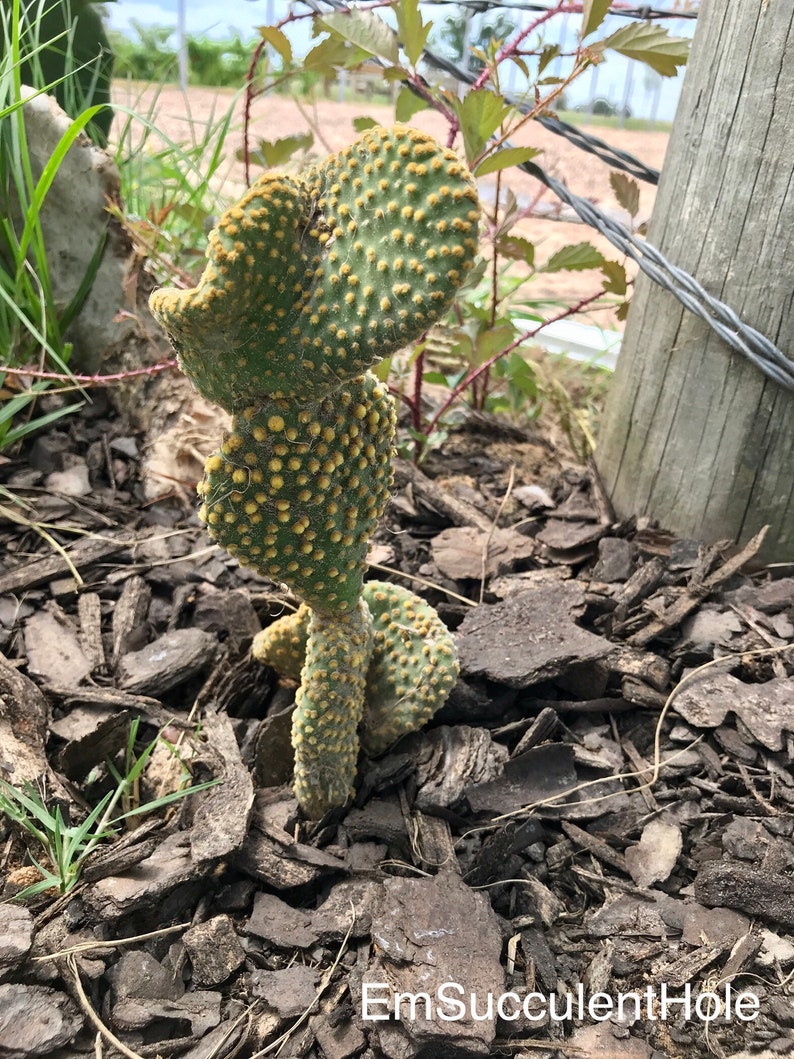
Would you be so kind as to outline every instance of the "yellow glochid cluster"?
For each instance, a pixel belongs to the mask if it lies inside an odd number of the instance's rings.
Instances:
[[[317,400],[417,337],[443,315],[476,259],[479,208],[475,184],[458,156],[421,131],[398,125],[395,129],[372,128],[346,149],[296,177],[267,173],[221,219],[209,237],[208,263],[196,288],[188,290],[161,289],[152,294],[150,308],[170,334],[182,368],[203,395],[233,413],[268,396]]]
[[[372,652],[367,672],[360,745],[370,756],[378,756],[403,736],[419,729],[433,716],[453,688],[458,676],[457,655],[452,637],[434,609],[414,593],[399,585],[374,580],[364,583],[362,597],[372,619]],[[271,666],[285,678],[299,680],[305,663],[311,610],[303,603],[296,612],[279,618],[255,637],[251,652],[258,661]]]
[[[276,582],[284,582],[315,609],[328,613],[352,611],[361,595],[368,542],[388,498],[391,478],[390,458],[395,425],[394,402],[371,372],[349,383],[341,394],[297,407],[284,399],[270,400],[236,415],[219,451],[208,458],[199,492],[203,502],[199,513],[211,536],[242,563]]]

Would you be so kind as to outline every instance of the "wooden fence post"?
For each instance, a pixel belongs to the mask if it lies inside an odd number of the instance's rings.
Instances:
[[[637,281],[616,376],[609,395],[596,460],[618,515],[648,515],[676,534],[712,541],[729,538],[743,543],[765,524],[771,525],[761,556],[767,561],[794,562],[794,395],[770,380],[659,286],[642,276]],[[794,358],[794,4],[765,0],[703,0],[682,96],[670,140],[648,238],[674,264],[691,273],[712,294],[729,304],[740,316]]]

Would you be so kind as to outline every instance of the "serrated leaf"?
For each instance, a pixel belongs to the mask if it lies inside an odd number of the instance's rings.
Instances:
[[[620,262],[607,260],[600,266],[602,272],[605,277],[604,290],[606,292],[615,294],[619,296],[625,295],[627,288],[627,279],[625,267]]]
[[[514,327],[510,324],[501,324],[493,328],[490,328],[477,336],[475,347],[475,363],[479,364],[483,363],[510,345],[516,336]]]
[[[422,374],[423,381],[429,384],[440,385],[446,385],[447,381],[446,376],[442,373],[438,371],[428,371]]]
[[[370,55],[381,57],[396,65],[399,61],[399,51],[397,35],[375,12],[351,8],[348,12],[324,15],[321,21],[322,25]]]
[[[622,172],[611,171],[609,175],[610,183],[618,202],[632,218],[636,216],[639,210],[640,190],[637,181]]]
[[[405,81],[409,74],[409,72],[404,68],[400,66],[393,66],[383,69],[382,74],[384,80],[388,82],[397,81]]]
[[[293,55],[290,41],[282,31],[274,26],[261,26],[257,28],[261,37],[276,50],[283,60],[286,65],[292,62]]]
[[[604,20],[610,8],[611,0],[583,0],[582,11],[582,18],[581,39],[583,39],[599,27]]]
[[[542,74],[544,70],[560,53],[561,49],[559,44],[543,46],[538,63],[538,77]]]
[[[260,140],[253,153],[261,159],[267,169],[280,166],[287,162],[294,153],[301,149],[309,149],[313,143],[313,135],[308,132],[301,134],[280,138],[274,141]]]
[[[302,64],[304,69],[319,73],[324,76],[334,76],[338,67],[345,67],[353,60],[361,62],[366,57],[366,53],[357,48],[352,48],[342,37],[331,36],[319,42],[305,57]]]
[[[528,147],[519,147],[500,150],[489,155],[477,166],[474,175],[480,177],[496,171],[521,164],[541,153],[539,149]]]
[[[679,67],[687,63],[691,41],[686,38],[671,36],[666,29],[655,24],[639,23],[623,27],[605,39],[590,46],[591,53],[599,54],[610,48],[634,60],[643,62],[662,76],[669,77],[676,76]]]
[[[360,116],[353,118],[353,124],[355,131],[361,133],[379,124],[377,120],[369,116]]]
[[[415,66],[419,59],[426,44],[427,38],[433,23],[424,24],[419,9],[418,0],[404,0],[395,7],[397,19],[400,42],[411,65]]]
[[[475,159],[491,136],[510,112],[510,108],[500,96],[486,89],[479,89],[467,93],[463,100],[455,100],[454,104],[462,132],[467,161],[471,162]]]
[[[499,239],[496,244],[496,250],[501,255],[515,260],[522,261],[531,267],[534,267],[535,244],[524,238],[516,236],[506,236]]]
[[[395,116],[397,121],[403,123],[408,122],[414,114],[423,109],[426,109],[428,105],[427,101],[413,92],[407,87],[403,87],[398,94],[395,106]]]
[[[515,55],[508,56],[508,58],[522,73],[528,80],[530,76],[528,65],[521,56]]]
[[[606,260],[603,256],[591,243],[583,242],[563,247],[550,257],[547,262],[538,270],[545,273],[559,271],[576,271],[601,267]]]

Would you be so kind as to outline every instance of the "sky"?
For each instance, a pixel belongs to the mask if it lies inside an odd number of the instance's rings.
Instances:
[[[618,108],[627,102],[634,116],[670,121],[674,116],[683,77],[660,79],[641,64],[608,52],[607,60],[580,78],[566,93],[569,106],[585,106],[592,97],[605,97]],[[289,10],[289,0],[196,0],[186,0],[186,29],[190,35],[225,38],[237,31],[244,39],[256,38],[256,26],[272,23],[284,17]],[[106,5],[110,27],[129,33],[134,21],[147,25],[177,26],[177,0],[117,0]],[[577,34],[580,16],[564,16],[549,22],[547,41],[571,46]],[[309,47],[308,21],[289,27],[295,54],[300,54]],[[667,23],[671,33],[690,37],[694,29],[694,20],[675,19]],[[422,15],[438,24],[442,21],[446,8],[425,6]],[[609,17],[603,29],[609,32],[626,25],[626,18]],[[672,0],[656,0],[656,7],[670,7]]]

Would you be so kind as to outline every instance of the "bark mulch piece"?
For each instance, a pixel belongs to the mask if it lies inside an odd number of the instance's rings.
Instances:
[[[361,760],[355,802],[314,826],[302,822],[291,789],[290,728],[295,689],[247,656],[252,636],[294,602],[210,545],[181,491],[152,500],[139,475],[145,441],[99,403],[89,416],[41,437],[0,468],[0,481],[30,503],[29,520],[46,521],[66,557],[18,522],[0,522],[0,779],[20,785],[27,780],[75,824],[109,787],[108,762],[119,764],[134,720],[142,746],[164,733],[134,796],[151,799],[191,778],[224,782],[149,816],[134,817],[113,842],[100,842],[69,894],[44,893],[24,906],[10,899],[39,876],[28,855],[43,855],[25,832],[0,816],[0,874],[5,928],[0,943],[0,1055],[22,1059],[96,1056],[96,1019],[105,1025],[104,1055],[114,1051],[109,1032],[135,1055],[249,1059],[264,1049],[301,1059],[583,1055],[633,1059],[792,1054],[794,943],[794,658],[794,579],[751,569],[759,537],[740,550],[672,539],[651,525],[615,521],[591,475],[561,458],[543,439],[483,417],[452,435],[421,469],[398,463],[397,493],[373,542],[374,554],[427,596],[455,632],[463,676],[435,721],[375,761]],[[730,988],[758,995],[760,1012],[751,1023],[721,1016],[708,1023],[655,1008],[601,1022],[564,1005],[580,995],[641,993],[664,982],[673,995]],[[515,998],[517,1018],[488,1004],[505,991]],[[550,993],[563,1016],[551,1020],[541,1006]]]

